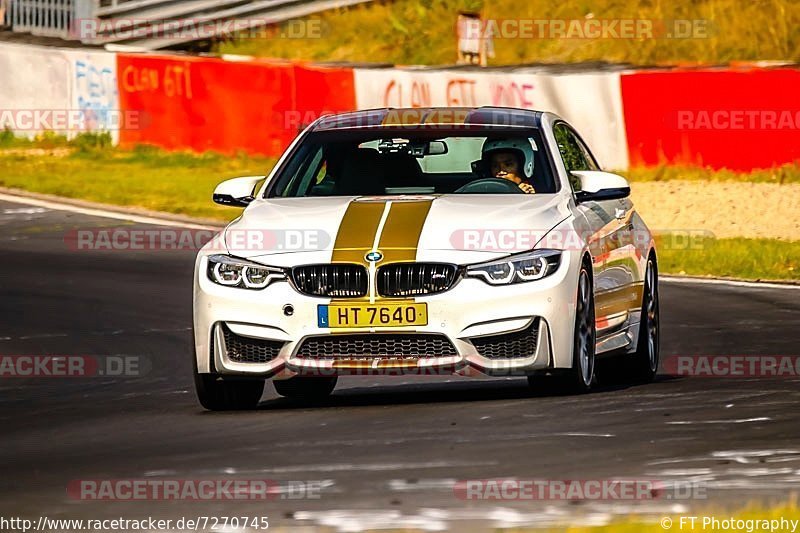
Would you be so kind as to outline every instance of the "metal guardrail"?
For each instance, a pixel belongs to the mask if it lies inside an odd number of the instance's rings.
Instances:
[[[39,36],[54,37],[98,45],[113,43],[129,45],[149,49],[172,47],[196,40],[230,36],[221,29],[219,34],[202,32],[202,37],[195,37],[187,29],[222,21],[239,20],[239,30],[275,24],[328,9],[344,7],[366,2],[370,0],[102,0],[0,0],[0,10],[6,5],[5,16],[6,23],[14,32],[24,32]]]
[[[71,35],[73,21],[86,17],[92,17],[95,8],[96,0],[0,0],[4,2],[4,13],[5,25],[10,27],[12,31],[29,33],[33,35],[69,39]]]

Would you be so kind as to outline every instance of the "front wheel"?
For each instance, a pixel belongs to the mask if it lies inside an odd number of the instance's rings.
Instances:
[[[328,377],[296,376],[285,380],[277,380],[273,381],[276,392],[280,395],[288,398],[302,400],[317,400],[325,398],[333,392],[338,380],[337,376]]]
[[[254,409],[263,395],[264,380],[238,380],[224,381],[214,374],[200,374],[195,372],[194,379],[197,396],[200,403],[205,409],[214,411]]]
[[[574,393],[585,393],[591,389],[595,381],[595,359],[596,337],[594,297],[591,273],[586,265],[582,265],[579,275],[576,302],[576,311],[574,331],[572,367],[567,370],[555,370],[548,379],[550,388],[557,389],[561,392]],[[528,378],[530,386],[536,387],[538,381],[534,375]]]
[[[193,376],[197,398],[202,406],[207,410],[216,411],[253,409],[257,406],[263,394],[265,380],[238,380],[224,381],[216,374],[202,374],[198,372],[196,352],[193,352]]]

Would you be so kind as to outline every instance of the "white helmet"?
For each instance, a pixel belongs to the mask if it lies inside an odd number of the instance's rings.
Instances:
[[[523,163],[523,171],[527,179],[532,178],[534,167],[534,156],[535,146],[532,140],[525,138],[507,138],[503,139],[487,139],[484,143],[482,149],[482,159],[487,162],[489,156],[492,151],[514,151],[520,153]]]

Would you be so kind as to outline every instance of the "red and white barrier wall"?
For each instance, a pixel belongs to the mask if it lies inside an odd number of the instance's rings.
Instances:
[[[0,48],[0,129],[6,126],[20,134],[31,136],[46,129],[58,129],[59,122],[66,120],[68,112],[79,110],[91,118],[82,125],[85,129],[111,131],[114,142],[118,141],[118,113],[119,107],[115,55],[111,53],[71,49],[60,49],[3,43]],[[68,134],[76,134],[77,130],[67,129]]]
[[[169,149],[212,150],[228,153],[242,151],[252,154],[279,155],[305,124],[309,123],[325,112],[352,110],[355,106],[351,70],[300,65],[291,63],[258,60],[242,61],[208,58],[128,54],[118,54],[118,67],[120,102],[121,109],[143,110],[143,126],[120,131],[121,146],[130,146],[141,143],[154,144]]]
[[[652,71],[641,71],[624,74],[620,79],[630,166],[673,164],[700,166],[746,171],[800,160],[800,68],[765,68]]]
[[[496,71],[468,71],[449,69],[356,69],[238,57],[213,58],[178,55],[108,53],[1,44],[0,57],[0,128],[19,117],[18,110],[92,110],[94,119],[85,129],[108,130],[123,147],[145,142],[169,149],[209,150],[278,156],[304,126],[324,113],[378,107],[468,106],[495,105],[554,111],[574,124],[593,149],[603,166],[612,169],[665,164],[698,165],[746,171],[800,160],[800,67],[648,70],[557,73],[527,69]],[[135,112],[137,121],[116,124],[112,118]],[[37,127],[21,127],[18,120],[9,126],[17,132],[34,133]],[[769,114],[780,117],[774,122],[761,120]],[[752,123],[752,114],[762,116]]]

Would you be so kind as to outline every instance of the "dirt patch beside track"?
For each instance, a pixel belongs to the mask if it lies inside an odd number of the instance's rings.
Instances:
[[[716,237],[778,238],[785,240],[800,240],[800,185],[740,182],[677,181],[659,182],[635,182],[631,184],[633,202],[650,228],[657,231],[684,230],[705,230],[713,232]]]

